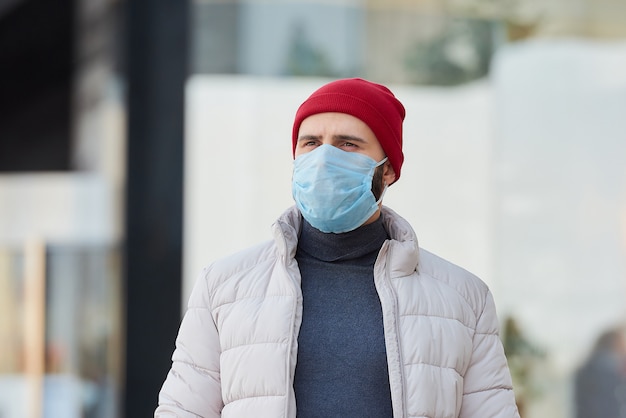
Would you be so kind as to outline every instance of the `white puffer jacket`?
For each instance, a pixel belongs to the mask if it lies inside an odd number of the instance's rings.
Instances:
[[[293,382],[298,350],[297,340],[302,313],[302,300],[299,271],[295,256],[301,217],[296,208],[290,208],[273,226],[274,240],[241,252],[216,262],[205,269],[195,286],[177,338],[172,367],[160,393],[155,417],[296,418]],[[492,297],[486,285],[470,273],[419,248],[413,230],[405,220],[384,206],[383,219],[391,240],[384,242],[374,268],[375,283],[382,307],[394,417],[465,418],[518,417],[509,371],[498,334],[498,322]]]

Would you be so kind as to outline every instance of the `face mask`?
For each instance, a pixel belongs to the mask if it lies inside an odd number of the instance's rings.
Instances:
[[[341,233],[351,231],[359,227],[378,210],[381,197],[377,202],[371,190],[373,174],[376,168],[384,163],[388,158],[378,162],[362,154],[343,151],[331,145],[324,144],[312,151],[297,157],[294,162],[294,167],[292,183],[292,193],[297,206],[306,220],[314,227],[323,232]]]

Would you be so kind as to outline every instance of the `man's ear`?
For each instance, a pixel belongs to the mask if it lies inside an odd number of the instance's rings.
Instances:
[[[383,181],[384,181],[386,185],[390,185],[394,182],[396,178],[396,174],[394,169],[389,161],[386,161],[384,165],[383,174]]]

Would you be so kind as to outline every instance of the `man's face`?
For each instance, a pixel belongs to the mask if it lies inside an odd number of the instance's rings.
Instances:
[[[312,151],[321,145],[328,144],[347,152],[355,152],[363,154],[378,162],[384,158],[385,154],[373,131],[361,120],[353,116],[342,113],[329,112],[312,115],[303,120],[300,126],[295,151],[295,157]],[[395,179],[395,173],[388,160],[383,167],[383,179],[389,186]]]

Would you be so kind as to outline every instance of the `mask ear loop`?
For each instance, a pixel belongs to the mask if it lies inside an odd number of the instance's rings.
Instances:
[[[384,183],[384,187],[380,197],[379,198],[376,202],[377,205],[381,203],[386,192],[388,188],[388,186],[386,182]]]
[[[378,206],[381,202],[388,188],[388,185],[385,181],[384,183],[384,187],[382,192],[379,198],[376,202],[376,203]],[[374,168],[375,169],[385,163],[388,159],[388,157],[384,157],[380,162],[378,162]]]

